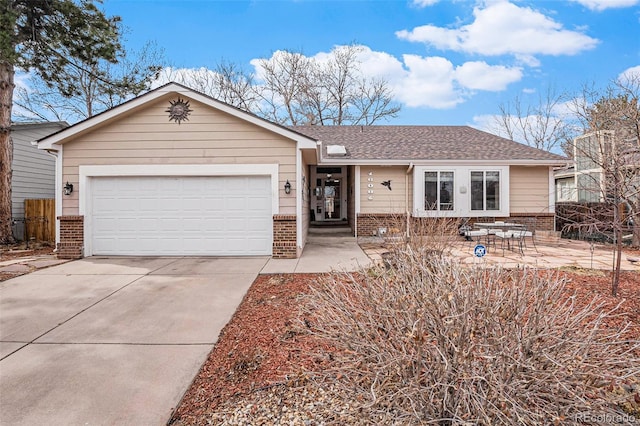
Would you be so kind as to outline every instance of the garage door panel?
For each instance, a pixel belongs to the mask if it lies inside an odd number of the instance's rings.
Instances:
[[[91,222],[90,229],[93,254],[119,255],[271,255],[272,237],[271,193],[270,176],[235,177],[103,177],[91,178]]]

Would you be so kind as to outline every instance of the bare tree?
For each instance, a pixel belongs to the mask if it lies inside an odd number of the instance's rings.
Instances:
[[[310,58],[299,52],[284,50],[274,52],[270,58],[257,60],[255,74],[249,74],[233,63],[223,61],[212,70],[203,68],[196,70],[164,70],[162,80],[179,82],[249,112],[284,125],[351,125],[370,124],[397,115],[401,107],[392,101],[392,93],[385,79],[367,77],[361,67],[360,55],[363,47],[355,45],[336,46],[328,55]]]
[[[550,85],[544,93],[540,93],[536,104],[527,104],[519,95],[512,101],[499,105],[501,115],[495,117],[495,130],[512,140],[521,142],[533,147],[549,151],[557,151],[562,150],[570,155],[571,140],[575,135],[575,127],[563,111],[563,105],[569,100],[566,95],[558,92]]]
[[[164,62],[164,53],[151,41],[140,50],[123,55],[116,65],[103,60],[94,63],[70,64],[60,70],[59,74],[65,74],[65,78],[74,82],[73,88],[67,91],[61,91],[56,88],[52,88],[41,78],[35,76],[30,79],[29,86],[17,88],[14,103],[16,107],[14,120],[31,120],[35,119],[75,122],[89,117],[120,104],[129,99],[149,89],[152,82],[156,80]]]
[[[578,223],[573,224],[573,228],[586,229],[591,232],[611,233],[615,244],[612,286],[612,293],[616,295],[619,282],[622,248],[625,231],[631,230],[631,243],[636,246],[640,244],[640,74],[623,80],[619,79],[602,92],[589,87],[583,88],[582,94],[573,101],[573,109],[576,116],[582,124],[585,133],[574,140],[573,147],[576,164],[576,183],[580,200],[596,202]]]
[[[286,51],[277,51],[270,59],[260,59],[259,64],[259,76],[263,82],[262,87],[257,88],[261,98],[259,115],[278,123],[295,125],[304,124],[307,118],[303,104],[304,93],[309,83],[309,76],[312,68],[311,61],[301,53]]]
[[[190,69],[167,67],[161,71],[158,82],[176,82],[208,95],[228,104],[246,111],[256,112],[256,104],[260,99],[254,87],[253,76],[244,70],[237,64],[223,60],[218,63],[214,69],[203,68],[195,69]]]

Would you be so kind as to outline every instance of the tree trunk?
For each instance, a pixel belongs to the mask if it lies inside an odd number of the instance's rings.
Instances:
[[[615,229],[614,233],[616,241],[615,242],[614,257],[614,261],[612,279],[612,295],[617,298],[620,279],[621,262],[622,250],[622,233],[620,229]]]
[[[12,102],[14,86],[14,75],[15,71],[13,65],[6,61],[0,61],[0,244],[10,244],[14,242],[12,231],[12,212],[11,193],[12,171],[13,146],[11,138],[11,118]]]

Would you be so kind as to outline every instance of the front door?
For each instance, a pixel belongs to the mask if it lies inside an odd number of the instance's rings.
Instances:
[[[311,171],[313,182],[315,182],[311,206],[313,210],[313,216],[315,221],[322,221],[341,220],[346,219],[346,178],[343,167],[317,167],[313,166]]]
[[[322,183],[322,188],[324,211],[324,220],[339,219],[341,218],[341,178],[335,178],[331,177],[326,179]]]

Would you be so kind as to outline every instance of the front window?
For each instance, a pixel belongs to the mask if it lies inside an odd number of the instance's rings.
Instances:
[[[500,210],[500,171],[471,171],[471,210],[478,211],[483,211],[487,210],[491,211]]]
[[[413,184],[413,211],[415,216],[430,217],[472,217],[495,216],[509,216],[510,171],[509,166],[491,165],[484,169],[477,166],[453,165],[419,165],[414,167]]]
[[[433,211],[452,210],[454,209],[453,196],[454,173],[449,171],[426,171],[424,174],[424,209]]]

